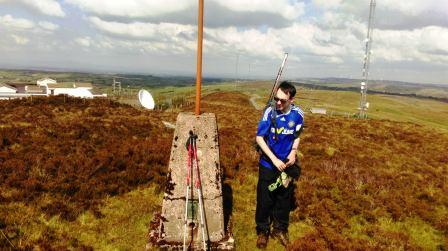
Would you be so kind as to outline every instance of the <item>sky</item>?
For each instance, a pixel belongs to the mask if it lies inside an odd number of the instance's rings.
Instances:
[[[130,73],[195,76],[196,66],[198,1],[193,0],[0,0],[0,68],[22,68],[113,73]],[[369,11],[370,0],[205,0],[204,19],[203,77],[257,78],[274,79],[286,51],[290,54],[283,74],[285,79],[338,77],[343,78],[361,78]],[[370,79],[448,84],[448,0],[376,0],[370,71]]]

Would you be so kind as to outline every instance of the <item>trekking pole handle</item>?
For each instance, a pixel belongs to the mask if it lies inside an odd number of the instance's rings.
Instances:
[[[196,141],[193,141],[193,151],[194,161],[196,165],[196,174],[195,187],[199,189],[201,186],[199,167],[199,163],[197,155],[197,148]]]

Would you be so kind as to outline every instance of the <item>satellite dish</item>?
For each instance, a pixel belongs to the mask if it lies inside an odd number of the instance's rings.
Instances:
[[[369,108],[369,104],[370,105],[368,101],[365,105],[366,108]]]
[[[139,101],[142,106],[147,109],[154,109],[155,105],[154,99],[153,98],[151,94],[147,91],[143,89],[139,91],[138,95]]]

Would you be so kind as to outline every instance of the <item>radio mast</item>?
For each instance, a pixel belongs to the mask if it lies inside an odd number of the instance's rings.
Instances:
[[[369,104],[367,101],[367,90],[369,77],[369,73],[370,61],[372,41],[373,29],[374,14],[375,12],[376,0],[371,0],[370,5],[370,10],[369,15],[368,26],[367,37],[365,41],[365,50],[363,68],[362,74],[363,78],[363,82],[361,82],[361,95],[359,108],[359,118],[367,118],[367,111]]]
[[[121,94],[122,89],[121,82],[117,81],[116,80],[115,76],[113,79],[113,85],[112,83],[113,90],[114,96],[118,90],[118,95],[122,95]]]

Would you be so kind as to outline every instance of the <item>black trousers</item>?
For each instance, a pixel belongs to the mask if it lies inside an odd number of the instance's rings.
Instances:
[[[289,223],[289,215],[291,208],[291,199],[293,195],[293,187],[291,183],[287,188],[281,186],[272,192],[267,189],[269,185],[275,182],[280,173],[278,170],[271,170],[265,167],[261,166],[259,168],[259,175],[257,187],[257,202],[255,219],[256,221],[256,230],[258,235],[261,232],[269,232],[271,223],[273,224],[273,228],[283,231],[287,231]]]

